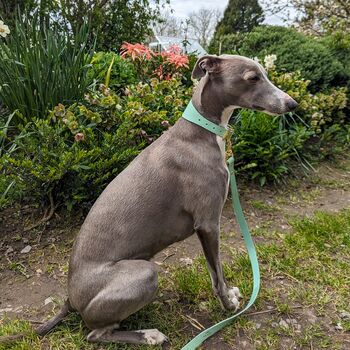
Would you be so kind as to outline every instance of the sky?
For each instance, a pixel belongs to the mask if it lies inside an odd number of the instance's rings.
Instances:
[[[170,0],[170,4],[171,8],[175,11],[173,15],[180,18],[184,18],[188,17],[189,13],[197,10],[204,7],[204,8],[217,9],[224,11],[228,3],[228,0]],[[272,16],[266,16],[265,23],[273,25],[283,25],[283,21],[276,15]]]

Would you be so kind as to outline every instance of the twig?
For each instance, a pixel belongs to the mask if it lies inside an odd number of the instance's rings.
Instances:
[[[34,324],[43,324],[44,322],[36,320],[28,319],[24,320],[26,321]]]
[[[188,315],[185,315],[185,316],[192,326],[201,331],[202,330],[206,329],[205,328],[199,321],[195,319]]]
[[[301,281],[296,278],[285,272],[279,270],[279,273],[283,274],[293,280],[299,283],[301,283],[299,282]]]
[[[57,207],[54,203],[52,194],[50,191],[49,195],[50,205],[50,210],[48,215],[46,215],[47,209],[42,219],[38,222],[26,228],[24,228],[24,232],[30,231],[31,230],[50,220],[54,214]]]
[[[165,262],[167,259],[176,254],[177,253],[172,253],[167,255],[163,258],[162,262]]]
[[[253,316],[263,314],[274,312],[279,310],[277,308],[273,308],[273,309],[266,310],[250,313],[245,314],[245,316]],[[289,308],[293,309],[304,308],[302,307],[304,306],[293,306]]]

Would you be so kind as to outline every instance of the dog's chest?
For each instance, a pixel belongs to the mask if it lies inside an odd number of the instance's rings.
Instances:
[[[227,172],[227,181],[225,195],[225,199],[227,196],[230,176],[226,161],[226,151],[225,142],[222,137],[218,136],[216,136],[216,140],[217,142],[221,153],[223,165]]]

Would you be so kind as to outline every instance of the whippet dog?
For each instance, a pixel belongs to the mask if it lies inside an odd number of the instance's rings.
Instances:
[[[196,233],[202,245],[211,277],[213,290],[224,309],[235,310],[239,307],[239,290],[226,284],[220,259],[219,243],[221,214],[227,196],[229,175],[226,163],[223,139],[207,130],[181,118],[171,128],[138,155],[104,190],[91,209],[76,238],[69,265],[68,284],[68,300],[59,314],[37,329],[38,334],[44,334],[65,317],[70,309],[78,312],[91,332],[86,336],[89,342],[117,342],[139,344],[160,344],[167,340],[166,336],[156,329],[128,331],[118,331],[119,323],[155,299],[158,287],[156,266],[150,260],[154,255],[175,242],[181,241]],[[209,55],[199,58],[192,73],[192,77],[200,80],[194,91],[192,101],[196,110],[207,119],[222,126],[226,126],[234,109],[239,107],[262,111],[276,115],[292,111],[298,104],[289,96],[271,83],[263,67],[255,61],[242,56],[232,55],[213,56]]]

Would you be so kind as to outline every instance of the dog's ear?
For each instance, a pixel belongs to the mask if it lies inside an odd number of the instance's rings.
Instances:
[[[220,71],[219,70],[220,62],[221,62],[221,58],[217,56],[213,55],[207,55],[198,59],[192,72],[192,78],[195,79],[199,79],[206,75],[207,73],[209,74]]]

